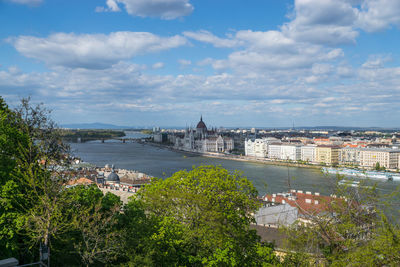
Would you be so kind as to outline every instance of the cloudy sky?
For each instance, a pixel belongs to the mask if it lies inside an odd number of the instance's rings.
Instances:
[[[97,122],[134,126],[182,126],[196,124],[201,113],[207,124],[215,126],[254,126],[275,127],[295,125],[309,126],[324,125],[400,127],[400,0],[145,0],[0,0],[0,94],[13,107],[21,98],[30,96],[35,103],[42,102],[53,111],[53,117],[59,124]]]

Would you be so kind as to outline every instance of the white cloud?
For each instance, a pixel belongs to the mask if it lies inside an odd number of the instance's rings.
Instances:
[[[107,0],[107,2],[106,3],[108,7],[111,11],[116,12],[120,11],[120,9],[117,3],[113,0]]]
[[[319,46],[308,45],[303,43],[293,43],[287,50],[279,48],[281,47],[272,42],[266,45],[272,48],[260,49],[253,49],[253,45],[244,50],[231,53],[228,58],[227,62],[224,63],[233,68],[242,72],[256,71],[263,72],[268,70],[285,69],[311,68],[314,63],[322,62],[333,61],[340,57],[344,54],[341,49],[329,49]],[[220,61],[214,64],[221,68],[224,62]]]
[[[389,27],[393,25],[400,27],[400,0],[365,0],[362,5],[361,12],[359,12],[357,25],[363,29],[369,32],[377,31],[382,30]]]
[[[328,64],[315,63],[312,67],[311,72],[312,70],[312,73],[317,75],[326,74],[330,73],[332,70],[332,65]]]
[[[76,120],[86,116],[96,118],[100,116],[111,119],[116,116],[122,116],[136,112],[143,112],[141,116],[148,116],[149,112],[161,112],[165,114],[181,114],[184,118],[190,111],[197,112],[203,110],[220,116],[229,115],[240,117],[246,115],[252,118],[257,114],[272,114],[278,120],[290,117],[309,118],[313,116],[320,118],[329,118],[332,123],[335,117],[352,116],[351,121],[358,119],[369,118],[378,111],[381,116],[391,116],[393,107],[400,99],[400,68],[387,68],[380,66],[366,68],[361,66],[354,71],[356,75],[345,84],[331,83],[337,79],[333,66],[325,63],[314,63],[311,68],[297,69],[273,70],[255,73],[250,72],[233,74],[223,73],[208,76],[202,75],[150,75],[142,73],[143,68],[138,65],[121,62],[106,69],[74,69],[58,67],[49,72],[39,73],[26,73],[14,68],[0,72],[0,91],[2,95],[12,99],[29,95],[46,103],[64,118],[65,114]],[[324,87],[327,82],[330,86]],[[343,121],[338,119],[339,124]]]
[[[320,77],[313,75],[309,76],[304,78],[306,79],[304,79],[306,83],[314,84],[319,82],[321,80]]]
[[[152,69],[159,69],[164,67],[164,63],[162,62],[158,62],[152,65]]]
[[[339,77],[344,78],[352,77],[354,75],[354,71],[352,67],[350,66],[345,65],[341,65],[337,67],[336,71],[339,76]]]
[[[19,52],[25,56],[43,61],[50,65],[61,66],[75,68],[105,68],[121,60],[128,59],[140,54],[156,52],[181,46],[186,44],[186,39],[180,36],[162,37],[146,32],[114,32],[107,35],[103,34],[75,34],[57,33],[44,38],[29,36],[20,36],[9,40]]]
[[[254,72],[261,72],[279,69],[289,69],[308,68],[312,67],[314,63],[318,63],[330,61],[334,61],[344,55],[343,51],[339,49],[326,48],[321,45],[311,44],[306,42],[298,41],[288,37],[283,33],[279,31],[259,31],[243,30],[237,32],[228,39],[222,39],[217,37],[208,31],[188,32],[183,33],[186,37],[213,44],[215,47],[240,48],[243,49],[232,52],[226,59],[221,59],[217,60],[209,58],[199,62],[198,65],[202,66],[211,64],[214,69],[220,72],[232,69],[237,72],[245,73]]]
[[[392,109],[400,100],[400,67],[389,68],[384,64],[392,58],[384,55],[372,56],[357,67],[357,59],[349,64],[344,58],[344,51],[336,46],[355,42],[360,30],[375,31],[398,25],[397,1],[381,0],[296,0],[292,19],[277,30],[254,31],[242,30],[219,37],[208,31],[184,31],[181,35],[162,37],[150,33],[120,32],[105,34],[77,34],[57,33],[44,38],[29,36],[20,36],[9,40],[21,54],[44,62],[51,66],[51,71],[40,73],[26,73],[14,67],[0,72],[0,94],[11,97],[33,95],[48,103],[55,103],[63,109],[78,110],[83,113],[99,113],[122,114],[129,112],[156,112],[187,115],[191,110],[206,110],[215,114],[241,117],[245,113],[251,118],[257,114],[272,114],[279,119],[290,117],[308,117],[329,118],[351,116],[348,121],[371,121],[375,113],[399,122]],[[187,38],[218,47],[231,49],[228,55],[215,58],[208,57],[198,62],[196,58],[176,59],[181,66],[210,66],[217,71],[210,75],[191,74],[183,75],[150,75],[142,73],[147,70],[163,68],[164,62],[157,62],[147,68],[125,62],[138,55],[166,50],[187,44]],[[188,1],[147,1],[107,0],[107,6],[98,11],[118,11],[125,8],[130,14],[138,16],[155,16],[170,19],[189,14],[193,8]],[[187,3],[192,9],[167,15],[163,7],[156,12],[155,5],[162,3]]]
[[[97,7],[96,10],[97,12],[108,11],[115,12],[120,10],[118,3],[123,4],[128,14],[133,16],[146,17],[159,17],[166,20],[177,19],[175,18],[186,16],[192,13],[194,9],[192,5],[189,2],[189,0],[107,0],[106,4],[108,8],[101,7]]]
[[[284,24],[281,28],[283,33],[287,36],[295,40],[320,44],[336,45],[343,43],[354,43],[358,33],[354,28],[354,24],[357,19],[358,10],[352,6],[350,2],[345,0],[296,0],[294,8],[294,19],[288,23]]]
[[[252,50],[257,50],[259,51],[267,49],[270,51],[274,51],[279,52],[279,51],[289,53],[294,52],[296,43],[293,39],[288,38],[278,31],[266,31],[264,32],[260,31],[254,32],[256,31],[247,30],[245,31],[240,31],[236,33],[236,38],[246,45]]]
[[[114,0],[107,0],[106,2],[107,8],[100,6],[96,7],[95,11],[98,12],[117,12],[121,11],[121,10],[118,5],[116,1]]]
[[[362,64],[362,67],[365,68],[370,68],[374,69],[378,68],[382,68],[386,62],[388,62],[392,60],[390,56],[372,55],[371,55],[366,62]]]
[[[202,30],[195,32],[191,32],[187,31],[183,33],[183,35],[189,38],[202,42],[208,43],[221,48],[223,47],[230,48],[234,47],[238,45],[238,40],[230,39],[226,39],[220,38],[211,33],[211,32],[203,30]]]
[[[287,36],[295,40],[300,41],[334,46],[339,44],[350,43],[354,43],[359,34],[360,29],[370,32],[382,30],[391,26],[400,26],[400,0],[295,0],[293,13],[291,16],[292,20],[281,27],[282,32]]]

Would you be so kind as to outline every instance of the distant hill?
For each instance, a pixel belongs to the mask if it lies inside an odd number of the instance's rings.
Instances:
[[[67,124],[61,125],[62,128],[73,129],[130,129],[135,128],[137,127],[121,126],[116,125],[94,122],[96,123],[83,123],[71,124]]]

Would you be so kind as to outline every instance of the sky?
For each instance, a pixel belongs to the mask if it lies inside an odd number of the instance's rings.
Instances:
[[[11,107],[16,107],[22,98],[31,97],[32,103],[42,103],[51,110],[53,119],[59,124],[99,122],[130,126],[195,126],[201,115],[208,126],[243,127],[272,127],[301,126],[400,127],[400,0],[128,0],[0,0],[0,94]]]

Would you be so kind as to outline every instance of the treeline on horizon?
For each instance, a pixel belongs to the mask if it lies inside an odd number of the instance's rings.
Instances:
[[[67,141],[78,142],[76,141],[84,142],[94,140],[111,139],[115,138],[124,137],[126,132],[118,130],[86,129],[58,129],[63,140]]]
[[[15,257],[22,265],[39,261],[39,247],[44,245],[50,248],[50,262],[52,266],[313,266],[319,264],[337,266],[391,266],[400,264],[400,233],[396,219],[390,208],[398,209],[392,195],[383,199],[375,188],[363,187],[356,191],[345,188],[339,188],[338,194],[346,196],[349,201],[333,203],[325,214],[308,214],[309,223],[297,223],[282,230],[286,236],[287,245],[278,257],[273,244],[260,242],[260,237],[249,226],[255,222],[253,214],[261,207],[257,191],[251,182],[239,172],[230,172],[218,166],[201,166],[189,171],[180,171],[165,179],[155,179],[141,190],[124,205],[116,195],[110,193],[104,194],[95,186],[77,186],[70,188],[64,187],[69,178],[53,166],[68,165],[69,147],[62,142],[62,134],[49,117],[47,111],[41,106],[32,106],[25,99],[16,110],[10,110],[4,100],[0,98],[0,259]]]

